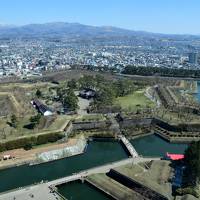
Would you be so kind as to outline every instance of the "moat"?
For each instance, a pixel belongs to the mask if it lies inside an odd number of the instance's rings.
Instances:
[[[158,136],[152,135],[148,136],[144,136],[143,138],[139,138],[134,140],[131,140],[132,145],[135,147],[137,151],[140,155],[149,157],[153,156],[158,157],[162,157],[167,153],[165,152],[179,154],[185,153],[184,152],[187,146],[187,144],[179,144],[173,143],[173,144],[166,141]]]
[[[127,154],[126,153],[119,142],[115,142],[111,141],[108,142],[104,141],[94,141],[89,143],[87,150],[84,154],[60,160],[43,164],[32,166],[25,165],[8,169],[2,170],[0,172],[0,179],[3,184],[0,184],[0,192],[32,184],[37,183],[43,180],[48,181],[52,180],[69,175],[76,172],[96,166],[115,161],[127,158]],[[154,135],[148,136],[133,140],[130,141],[134,146],[140,155],[147,156],[164,156],[166,152],[175,153],[183,153],[187,145],[185,144],[171,144],[160,138]],[[60,192],[69,199],[74,199],[79,200],[85,194],[90,194],[91,199],[101,200],[109,198],[101,193],[102,192],[97,191],[88,185],[83,184],[75,182],[75,183],[65,185],[60,187]],[[77,195],[77,189],[79,192]]]
[[[198,81],[197,86],[197,94],[196,92],[195,96],[198,102],[200,102],[200,81]]]

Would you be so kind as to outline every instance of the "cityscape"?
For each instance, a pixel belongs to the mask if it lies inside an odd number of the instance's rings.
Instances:
[[[2,37],[1,41],[0,50],[1,59],[0,62],[0,78],[14,76],[22,78],[33,76],[42,76],[44,71],[69,69],[71,65],[90,66],[94,67],[97,70],[108,69],[120,73],[125,66],[132,65],[138,67],[142,66],[147,67],[187,69],[199,69],[200,65],[200,61],[198,53],[200,50],[200,44],[199,46],[200,37],[194,39],[192,36],[188,38],[182,37],[180,42],[175,36],[174,38],[167,35],[155,36],[151,34],[147,34],[141,37],[133,36],[117,38],[117,43],[115,37],[110,36],[97,39],[93,38],[81,40],[81,38],[62,38],[58,40],[54,39],[46,39],[42,38],[36,39],[15,39],[7,40]]]
[[[198,26],[200,2],[196,0],[162,0],[139,0],[105,0],[97,1],[87,0],[83,1],[47,0],[7,0],[1,2],[0,11],[0,180],[0,200],[139,200],[195,200],[200,199],[200,30]]]

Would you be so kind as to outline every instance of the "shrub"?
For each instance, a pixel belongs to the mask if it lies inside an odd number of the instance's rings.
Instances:
[[[186,188],[180,188],[176,190],[176,192],[177,194],[182,196],[183,195],[189,194],[195,196],[197,198],[199,198],[199,195],[194,188],[188,187]]]
[[[39,136],[16,139],[11,141],[8,141],[4,143],[0,143],[0,152],[14,149],[23,148],[26,150],[28,150],[33,147],[32,146],[44,144],[51,142],[55,142],[63,138],[64,136],[64,134],[58,133],[48,133],[50,134],[39,135]]]
[[[24,149],[27,150],[33,149],[32,148],[32,144],[31,143],[27,143],[26,145],[25,143]]]

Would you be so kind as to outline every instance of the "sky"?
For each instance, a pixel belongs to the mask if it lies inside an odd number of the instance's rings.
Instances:
[[[114,26],[134,30],[138,30],[161,33],[190,34],[200,34],[200,0],[0,0],[0,24],[23,25],[33,23],[60,22],[75,22],[83,24],[99,26]]]

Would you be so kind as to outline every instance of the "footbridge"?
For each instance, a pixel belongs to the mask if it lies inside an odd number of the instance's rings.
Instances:
[[[139,156],[137,152],[133,146],[127,138],[123,135],[118,135],[118,137],[127,149],[130,155],[134,158],[140,157]]]

